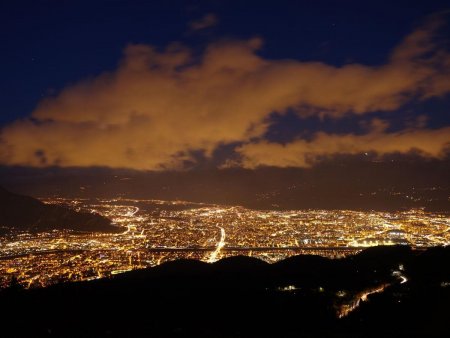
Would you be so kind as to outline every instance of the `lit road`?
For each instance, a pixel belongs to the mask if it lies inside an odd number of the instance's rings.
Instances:
[[[383,292],[386,287],[390,285],[388,284],[384,284],[377,287],[369,289],[357,295],[348,303],[342,305],[339,309],[337,314],[339,319],[340,318],[346,317],[346,316],[357,308],[358,308],[361,302],[365,302],[368,300],[368,296],[372,294],[377,293]]]
[[[220,252],[225,245],[225,240],[226,236],[225,229],[216,225],[216,227],[220,229],[221,233],[221,236],[219,241],[217,244],[216,248],[211,254],[209,259],[208,260],[209,263],[212,263],[217,261],[217,258]]]
[[[378,287],[369,289],[361,293],[356,295],[351,301],[341,306],[338,311],[338,317],[341,318],[345,317],[357,308],[358,308],[361,302],[365,302],[368,300],[368,296],[372,294],[377,293],[383,292],[383,291],[392,284],[383,284]],[[404,266],[400,265],[400,271],[394,271],[393,275],[397,277],[399,281],[399,285],[408,282],[408,278],[402,274],[401,269],[402,271]]]
[[[399,281],[399,284],[403,284],[407,282],[408,282],[408,278],[403,274],[404,267],[403,264],[400,264],[399,266],[399,270],[393,271],[392,275],[396,277]]]
[[[122,216],[126,217],[130,217],[129,218],[133,217],[138,213],[140,209],[137,207],[132,207],[135,209],[132,211],[128,211]],[[129,224],[126,226],[127,230],[126,231],[118,234],[115,236],[122,236],[127,234],[130,233],[133,228],[134,228],[135,231],[135,226]]]
[[[140,209],[137,207],[133,207],[136,209],[133,211],[129,211],[126,216],[131,217],[135,216],[137,212],[139,212]]]

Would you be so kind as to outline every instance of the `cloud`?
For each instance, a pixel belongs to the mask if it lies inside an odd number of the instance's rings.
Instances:
[[[200,19],[199,20],[191,21],[189,24],[189,28],[193,31],[200,30],[211,27],[216,26],[218,22],[218,19],[216,15],[212,13],[208,13]]]
[[[228,162],[225,166],[242,166],[246,168],[255,168],[261,166],[290,167],[309,167],[321,159],[341,154],[346,155],[351,155],[369,152],[374,153],[379,156],[395,153],[407,154],[414,152],[426,157],[435,158],[444,158],[448,153],[450,145],[450,127],[433,130],[419,129],[409,129],[393,133],[387,133],[382,129],[376,128],[368,134],[362,135],[348,134],[342,135],[330,134],[319,132],[309,141],[303,140],[296,140],[285,145],[264,141],[242,145],[236,150],[242,157],[238,162]]]
[[[268,116],[275,111],[281,114],[290,109],[301,115],[320,114],[338,118],[351,114],[363,114],[379,110],[392,111],[413,99],[426,99],[447,94],[450,90],[450,56],[433,41],[436,24],[430,24],[412,33],[393,52],[386,64],[376,67],[354,64],[337,67],[319,62],[302,62],[294,60],[267,60],[256,54],[263,42],[259,39],[244,41],[222,41],[209,45],[198,62],[193,59],[191,50],[178,44],[172,44],[162,51],[148,45],[129,45],[117,70],[67,87],[56,96],[42,101],[28,119],[17,121],[3,128],[0,134],[0,162],[7,165],[44,166],[102,166],[154,170],[182,168],[187,161],[194,161],[193,152],[202,152],[209,157],[220,145],[236,143],[246,144],[238,150],[245,157],[244,165],[255,166],[257,157],[251,150],[270,146],[283,153],[283,146],[260,142],[252,145],[251,140],[263,137],[269,125]],[[417,145],[413,138],[396,136],[392,140],[402,139],[401,146]],[[318,133],[317,137],[321,144],[335,136]],[[367,141],[384,134],[369,134],[365,143],[368,147],[375,143]],[[411,132],[424,136],[435,136],[423,130]],[[298,140],[300,146],[306,146],[305,141]],[[371,150],[360,147],[358,151]],[[342,150],[331,146],[336,151]]]

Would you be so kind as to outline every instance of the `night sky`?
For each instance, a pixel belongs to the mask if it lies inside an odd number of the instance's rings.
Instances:
[[[0,112],[0,163],[5,166],[44,167],[103,167],[145,170],[167,170],[193,168],[206,163],[218,168],[248,168],[273,167],[313,168],[321,161],[339,156],[367,156],[378,161],[391,156],[447,160],[450,141],[450,6],[447,1],[129,1],[122,0],[96,1],[17,1],[0,2],[1,43]]]

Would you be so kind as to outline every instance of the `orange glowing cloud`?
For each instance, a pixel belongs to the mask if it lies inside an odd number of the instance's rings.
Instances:
[[[437,25],[432,24],[419,29],[406,38],[394,51],[385,65],[376,67],[354,64],[337,67],[319,62],[302,62],[294,60],[267,60],[256,54],[262,43],[260,39],[245,41],[224,41],[208,46],[199,62],[194,62],[189,49],[174,43],[161,52],[149,45],[129,45],[125,50],[123,59],[116,71],[104,74],[68,87],[57,96],[42,101],[31,115],[32,119],[21,120],[4,127],[0,134],[0,162],[7,165],[44,166],[101,166],[156,170],[182,168],[185,161],[192,160],[192,151],[201,151],[208,157],[221,145],[238,142],[245,144],[237,150],[243,157],[243,165],[251,168],[260,164],[283,165],[288,153],[297,154],[300,159],[307,153],[355,152],[373,150],[381,153],[404,150],[420,146],[410,134],[419,137],[427,144],[427,137],[435,138],[437,131],[418,130],[396,135],[373,133],[361,137],[348,135],[349,141],[362,143],[352,151],[346,145],[334,146],[333,141],[345,142],[341,136],[317,134],[313,145],[299,139],[289,147],[263,142],[252,144],[251,140],[263,137],[269,126],[268,117],[272,112],[283,113],[290,108],[301,115],[318,114],[338,118],[350,114],[363,114],[377,110],[392,111],[413,98],[420,99],[444,95],[450,91],[450,56],[433,43],[433,35]],[[434,146],[418,148],[431,156],[439,156],[436,141],[430,141]],[[269,162],[260,156],[270,146],[273,152],[281,152]],[[393,142],[383,141],[382,136]],[[444,142],[445,137],[441,135],[439,139]],[[296,165],[303,166],[301,160]]]
[[[436,130],[416,129],[409,129],[398,132],[388,133],[381,129],[375,129],[370,133],[362,135],[349,134],[341,135],[330,134],[319,132],[310,141],[302,140],[296,140],[285,145],[264,141],[246,144],[236,150],[242,157],[239,162],[227,163],[227,166],[242,166],[246,168],[255,168],[259,166],[292,167],[311,167],[317,160],[339,154],[351,155],[370,152],[380,156],[395,153],[405,154],[414,152],[426,157],[441,158],[446,156],[450,147],[450,126]]]

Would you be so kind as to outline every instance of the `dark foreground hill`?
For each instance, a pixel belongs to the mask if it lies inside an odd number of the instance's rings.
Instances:
[[[296,256],[272,265],[247,257],[233,257],[211,264],[189,260],[173,261],[154,268],[133,271],[112,278],[88,282],[60,284],[45,289],[21,290],[13,287],[0,293],[2,337],[448,337],[450,308],[450,248],[435,248],[424,251],[416,251],[406,247],[380,247],[367,250],[358,255],[339,260],[334,260],[313,256]],[[337,316],[358,305],[343,318]]]
[[[38,232],[56,229],[70,229],[78,231],[83,231],[116,232],[120,229],[112,225],[110,220],[97,214],[78,212],[65,207],[45,204],[36,199],[26,196],[14,194],[0,187],[0,226],[3,227],[0,231],[13,228]]]

